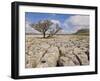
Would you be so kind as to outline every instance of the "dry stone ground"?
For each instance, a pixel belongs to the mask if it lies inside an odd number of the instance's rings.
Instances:
[[[89,36],[75,35],[61,35],[55,36],[51,38],[45,38],[45,39],[40,36],[42,35],[26,35],[26,43],[25,41],[26,45],[25,58],[26,63],[25,61],[25,67],[28,68],[38,68],[43,67],[41,68],[48,67],[52,67],[69,66],[74,66],[89,65]]]

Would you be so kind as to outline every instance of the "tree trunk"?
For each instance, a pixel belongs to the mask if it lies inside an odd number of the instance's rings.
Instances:
[[[43,38],[45,38],[45,32],[43,32]]]

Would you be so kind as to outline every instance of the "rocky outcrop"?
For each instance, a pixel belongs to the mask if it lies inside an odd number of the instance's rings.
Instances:
[[[40,61],[37,65],[37,67],[53,67],[57,65],[57,62],[59,58],[59,51],[57,47],[55,47],[51,46],[47,51],[43,57],[42,57]]]
[[[28,68],[38,68],[42,67],[42,68],[46,67],[50,67],[67,66],[76,66],[89,65],[90,60],[89,55],[90,57],[89,50],[89,37],[87,36],[57,36],[53,38],[44,39],[35,37],[34,36],[30,37],[31,36],[26,36],[26,40],[25,61],[25,67]]]

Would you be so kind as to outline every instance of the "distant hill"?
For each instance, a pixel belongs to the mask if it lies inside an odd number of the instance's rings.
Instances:
[[[55,35],[89,35],[89,29],[79,29],[81,30],[77,30],[77,32],[69,34],[67,33],[58,33]],[[28,32],[28,34],[26,31],[26,35],[41,35],[41,33],[37,33],[31,32],[32,33]],[[49,33],[45,34],[48,35],[48,34]]]
[[[82,35],[89,35],[89,29],[81,29],[79,30],[75,33],[73,34]]]

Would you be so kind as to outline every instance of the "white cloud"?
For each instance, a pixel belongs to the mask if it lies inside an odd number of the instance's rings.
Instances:
[[[50,20],[53,24],[51,25],[49,30],[51,31],[52,30],[56,30],[56,24],[60,25],[58,26],[61,27],[61,24],[59,20],[52,20],[54,19]]]
[[[27,21],[26,20],[25,27],[26,27],[25,30],[26,33],[41,33],[31,27],[30,25],[31,23]]]
[[[70,32],[75,32],[80,29],[87,28],[89,28],[89,24],[90,20],[89,22],[89,16],[87,15],[74,15],[76,16],[72,16],[65,20],[64,24],[63,24],[67,32],[67,30]]]
[[[89,16],[87,15],[88,16],[82,15],[77,15],[75,16],[71,16],[69,20],[73,25],[88,26],[89,24]]]
[[[58,20],[53,20],[52,18],[51,22],[55,24],[61,25],[60,21]]]

